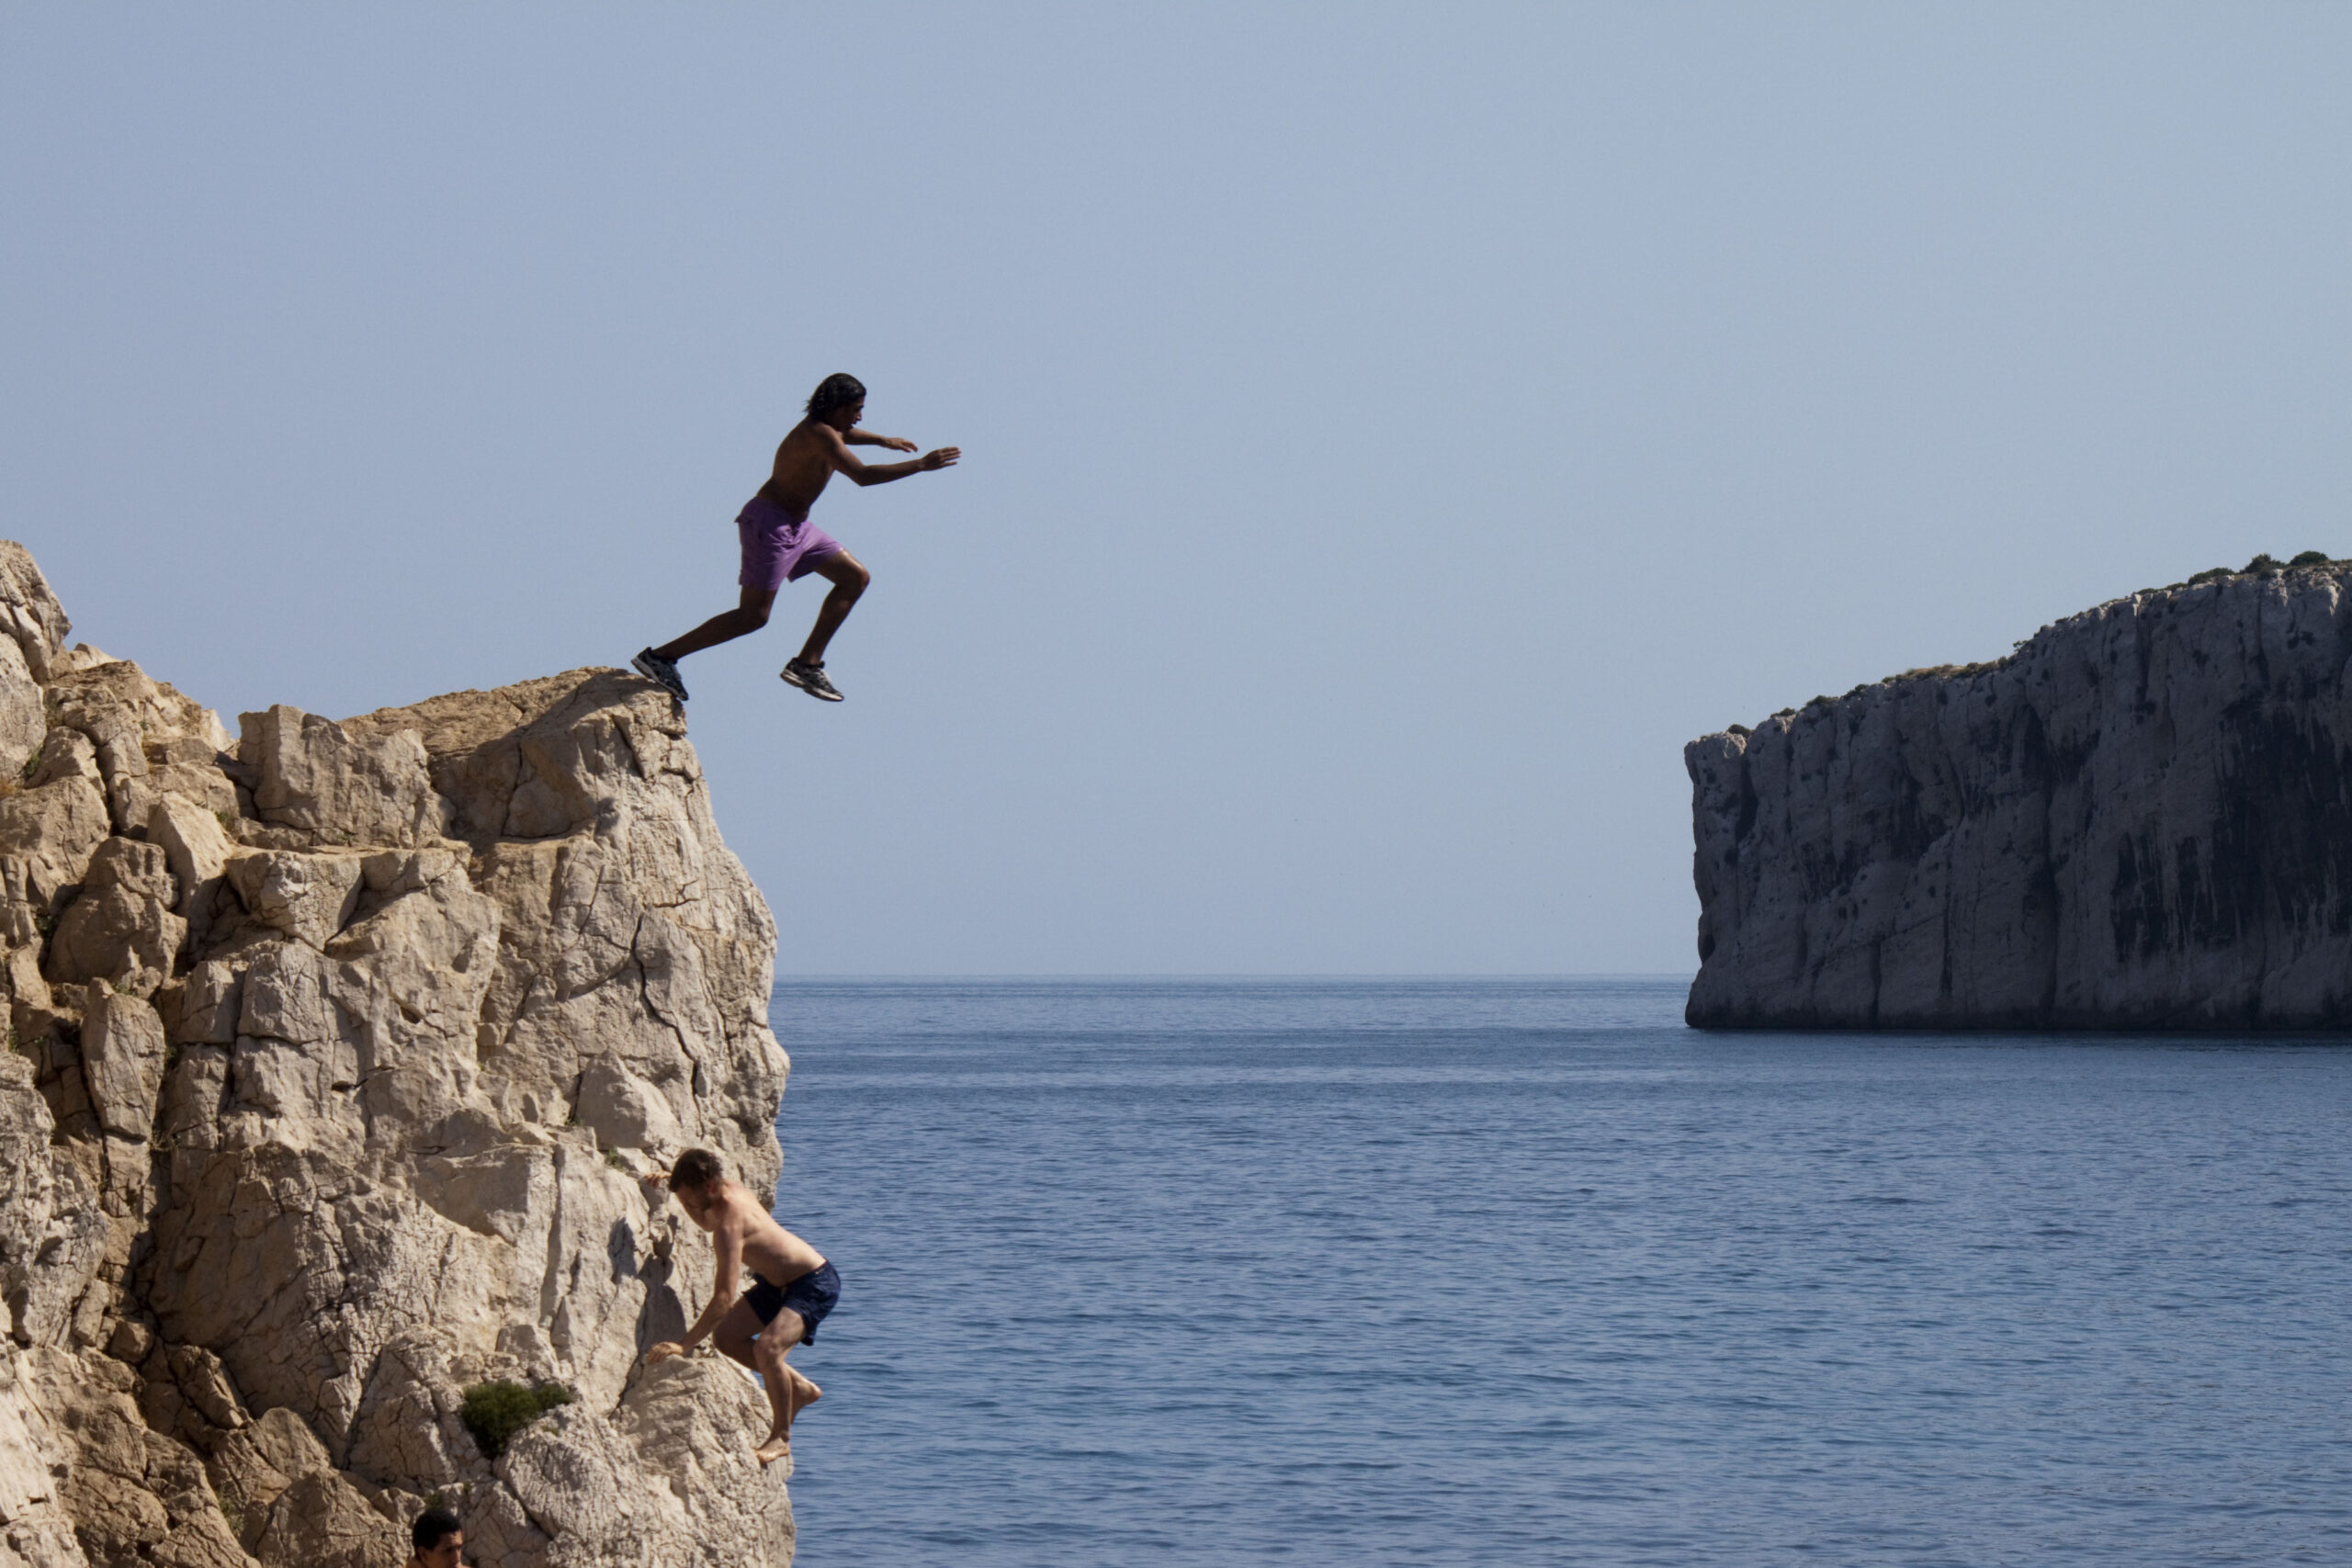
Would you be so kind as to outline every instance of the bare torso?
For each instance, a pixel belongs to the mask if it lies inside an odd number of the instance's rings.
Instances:
[[[804,521],[835,470],[835,455],[842,446],[838,434],[812,420],[805,420],[790,431],[776,449],[769,479],[761,487],[757,494],[782,508],[796,523]]]
[[[740,1228],[742,1266],[776,1286],[785,1285],[823,1265],[826,1259],[806,1241],[781,1226],[741,1185],[730,1180],[725,1183],[724,1198],[729,1218]]]

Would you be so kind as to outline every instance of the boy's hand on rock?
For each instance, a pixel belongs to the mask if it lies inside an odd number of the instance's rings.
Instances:
[[[651,1367],[672,1358],[684,1356],[686,1352],[684,1347],[676,1342],[660,1342],[650,1348],[645,1356],[645,1366]]]

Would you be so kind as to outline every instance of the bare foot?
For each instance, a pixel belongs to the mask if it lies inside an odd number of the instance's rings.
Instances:
[[[786,1396],[787,1408],[792,1416],[797,1416],[799,1411],[821,1398],[821,1390],[811,1381],[787,1365],[785,1370],[789,1379]]]
[[[783,1379],[786,1411],[782,1426],[772,1430],[768,1438],[754,1450],[755,1456],[763,1467],[786,1455],[789,1450],[789,1428],[791,1421],[806,1407],[821,1398],[821,1390],[810,1380],[787,1365],[778,1369]]]

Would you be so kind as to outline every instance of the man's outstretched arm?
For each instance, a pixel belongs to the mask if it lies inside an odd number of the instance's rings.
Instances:
[[[842,434],[843,443],[853,446],[874,446],[894,450],[911,453],[918,450],[916,444],[904,438],[879,434],[854,428]]]
[[[960,457],[960,448],[944,447],[905,462],[868,466],[852,453],[839,433],[820,424],[817,428],[829,437],[826,449],[833,468],[860,487],[892,481],[920,472],[930,471],[954,465]]]

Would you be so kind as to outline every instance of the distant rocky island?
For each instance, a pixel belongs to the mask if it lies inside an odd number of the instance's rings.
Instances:
[[[2006,658],[1982,664],[1915,670],[1690,743],[1684,755],[1692,783],[1700,968],[1686,1007],[1690,1024],[1711,1028],[2343,1031],[2352,1022],[2352,567],[2310,551],[2116,599],[2043,628]]]
[[[130,663],[68,642],[68,618],[23,547],[0,542],[0,982],[10,1019],[0,1084],[0,1562],[72,1568],[396,1568],[409,1558],[406,1525],[431,1499],[461,1516],[469,1560],[500,1568],[790,1563],[795,1540],[785,1472],[752,1459],[769,1413],[749,1375],[723,1359],[639,1364],[642,1348],[679,1335],[712,1284],[703,1235],[650,1204],[638,1179],[693,1143],[718,1149],[753,1190],[773,1189],[782,1160],[773,1127],[788,1065],[766,1021],[775,931],[763,900],[720,839],[678,705],[637,676],[594,669],[331,721],[283,706],[244,715],[233,739],[211,713]]]

